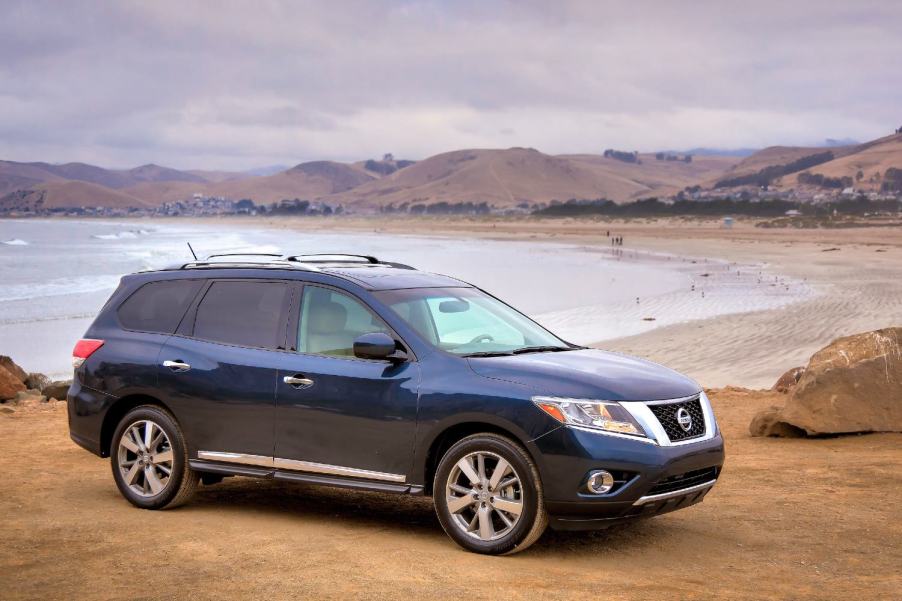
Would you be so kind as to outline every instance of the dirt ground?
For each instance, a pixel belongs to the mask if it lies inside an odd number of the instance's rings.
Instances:
[[[90,455],[68,440],[65,407],[0,415],[0,599],[270,599],[293,598],[606,599],[898,599],[902,588],[902,433],[801,440],[749,438],[746,427],[756,410],[783,400],[776,394],[727,389],[714,392],[711,397],[727,442],[728,459],[721,481],[701,504],[676,513],[606,531],[590,533],[548,533],[529,551],[510,557],[482,557],[462,551],[446,537],[433,514],[429,499],[353,492],[237,477],[202,489],[191,504],[175,510],[154,512],[133,508],[116,492],[108,462]]]

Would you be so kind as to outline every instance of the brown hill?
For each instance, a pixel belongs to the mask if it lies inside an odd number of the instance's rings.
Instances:
[[[43,162],[22,163],[10,161],[0,161],[0,196],[13,191],[27,189],[44,182],[65,181],[80,181],[99,185],[112,189],[121,189],[145,182],[168,182],[172,181],[204,183],[205,179],[197,175],[151,164],[145,165],[127,170],[111,170],[83,163],[69,163],[57,165]]]
[[[861,144],[835,147],[791,147],[779,146],[763,149],[746,158],[724,173],[706,182],[707,186],[721,185],[727,187],[734,185],[757,185],[747,179],[757,174],[770,174],[770,183],[779,188],[791,188],[799,185],[798,176],[802,171],[831,178],[852,178],[857,188],[868,189],[878,189],[887,168],[902,168],[902,134],[895,134]],[[861,170],[861,179],[856,178]],[[816,164],[806,165],[806,161]]]
[[[213,196],[222,196],[236,200],[244,198],[249,198],[260,204],[295,198],[310,200],[318,199],[332,194],[344,192],[361,184],[371,181],[374,177],[350,165],[328,161],[317,161],[300,164],[283,172],[268,176],[254,177],[204,186],[202,191]]]
[[[182,182],[205,183],[207,180],[199,175],[153,164],[147,164],[122,172],[130,181],[129,186],[139,182]]]
[[[830,161],[809,169],[810,172],[833,178],[850,177],[855,183],[855,189],[878,189],[888,168],[902,169],[902,134],[896,134],[856,146],[854,152],[849,153]],[[796,177],[788,177],[783,179],[782,185],[787,186],[795,185]],[[861,172],[861,180],[856,176]]]
[[[0,208],[23,210],[90,207],[128,208],[145,208],[156,205],[131,195],[96,184],[78,181],[53,181],[35,185],[29,189],[12,192],[0,198]]]
[[[690,164],[655,160],[653,155],[641,155],[642,164],[631,164],[598,155],[574,155],[554,156],[543,154],[533,148],[460,150],[436,155],[342,194],[333,195],[329,200],[362,207],[443,202],[484,202],[497,207],[511,207],[523,203],[545,203],[555,200],[607,198],[618,201],[677,190],[729,167],[736,160],[724,157],[711,157]]]

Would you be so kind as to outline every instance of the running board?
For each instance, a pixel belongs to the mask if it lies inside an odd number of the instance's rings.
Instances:
[[[380,481],[363,480],[359,477],[350,477],[338,475],[326,475],[318,473],[306,473],[281,469],[258,467],[248,465],[228,464],[200,459],[193,459],[188,461],[191,468],[200,472],[206,472],[218,474],[265,478],[356,490],[397,494],[408,494],[416,496],[424,496],[424,489],[423,485],[399,484]]]

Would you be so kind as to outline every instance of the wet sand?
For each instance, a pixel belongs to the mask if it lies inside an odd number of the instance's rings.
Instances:
[[[620,221],[514,218],[501,219],[433,218],[332,218],[262,218],[251,220],[226,220],[230,225],[242,223],[301,231],[347,231],[352,249],[354,231],[381,232],[388,234],[432,234],[458,237],[545,241],[591,245],[611,251],[607,231],[624,238],[623,251],[641,250],[703,260],[707,258],[760,266],[766,277],[787,276],[803,282],[816,292],[809,299],[780,308],[729,315],[669,325],[626,338],[597,342],[593,346],[642,356],[687,373],[706,386],[734,385],[755,388],[769,387],[788,368],[804,364],[814,352],[840,336],[902,324],[902,226],[830,229],[758,228],[752,220],[738,220],[732,229],[724,229],[719,221],[662,220]]]

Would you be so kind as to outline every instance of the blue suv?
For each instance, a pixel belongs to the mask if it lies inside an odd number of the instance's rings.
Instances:
[[[142,509],[163,509],[186,502],[201,482],[211,485],[229,476],[249,476],[396,494],[431,495],[442,527],[461,547],[483,554],[519,552],[537,540],[545,529],[597,529],[623,521],[663,514],[701,501],[715,483],[724,460],[723,444],[709,401],[697,382],[649,361],[569,344],[487,292],[457,279],[359,255],[214,255],[208,259],[126,276],[73,352],[75,376],[67,401],[71,439],[98,456],[111,458],[112,474],[123,497]]]

